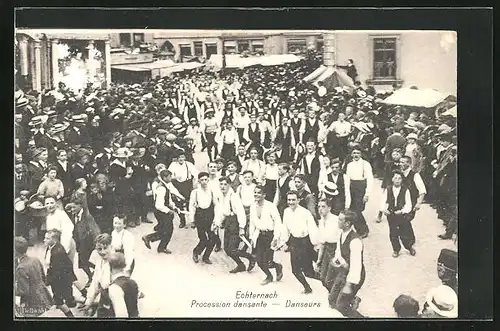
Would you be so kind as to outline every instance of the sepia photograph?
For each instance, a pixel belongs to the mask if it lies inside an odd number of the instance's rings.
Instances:
[[[47,29],[16,26],[14,45],[14,166],[14,319],[191,318],[458,318],[457,67],[457,32],[441,30],[218,30],[168,29]]]

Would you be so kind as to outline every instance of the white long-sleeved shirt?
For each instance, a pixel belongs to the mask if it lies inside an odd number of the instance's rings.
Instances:
[[[254,193],[254,192],[256,185],[255,183],[251,183],[250,185],[245,185],[247,184],[243,183],[237,187],[236,192],[238,195],[244,207],[249,207],[255,202]]]
[[[237,132],[234,128],[230,130],[223,130],[220,135],[219,138],[218,143],[218,147],[219,151],[222,151],[222,148],[224,144],[233,144],[236,146],[234,147],[239,146],[240,142],[239,141],[239,137]]]
[[[329,243],[337,243],[340,235],[340,230],[338,226],[338,216],[331,213],[329,213],[324,217],[320,217],[318,224],[319,237],[318,239],[320,244]]]
[[[254,178],[260,180],[263,178],[265,171],[266,166],[264,162],[258,159],[254,160],[250,159],[243,161],[242,168],[242,173],[245,171],[249,170],[253,172]]]
[[[177,189],[170,181],[166,186],[168,189],[171,195],[172,196],[176,196],[180,198],[180,199],[184,199],[184,198]],[[151,189],[154,193],[156,190],[156,189],[159,185],[159,184],[155,179],[151,184]]]
[[[363,245],[361,239],[357,238],[351,241],[350,246],[350,257],[349,270],[348,274],[346,278],[346,282],[354,284],[359,284],[361,279],[362,263],[362,255]],[[348,230],[350,231],[340,233],[339,243],[336,250],[335,256],[337,257],[341,256],[341,246],[347,236],[352,229]]]
[[[119,232],[113,230],[111,234],[112,240],[111,245],[114,250],[118,251],[123,250],[126,265],[125,270],[130,270],[131,265],[135,257],[134,252],[135,242],[133,234],[127,230],[123,229]]]
[[[334,131],[338,137],[344,137],[349,135],[351,131],[351,127],[352,127],[350,123],[346,121],[341,122],[339,121],[335,121],[329,126],[328,131]]]
[[[98,294],[100,289],[104,289],[108,288],[111,283],[111,270],[108,261],[103,260],[99,255],[95,262],[95,268],[92,279],[91,284],[87,290],[87,302],[93,302]]]
[[[362,180],[366,179],[367,186],[366,187],[366,191],[365,195],[369,195],[372,191],[373,185],[373,175],[372,168],[369,162],[364,160],[360,158],[358,161],[351,161],[347,166],[346,173],[347,177],[351,180]]]
[[[154,191],[155,204],[155,208],[160,211],[165,213],[169,213],[173,209],[173,204],[171,200],[171,195],[168,200],[170,203],[170,205],[166,206],[165,203],[165,197],[167,193],[167,192],[166,188],[162,185],[158,185]],[[170,192],[168,193],[170,196]]]
[[[405,203],[401,211],[403,214],[407,214],[411,212],[412,208],[411,197],[409,190],[407,188],[405,195]],[[383,211],[387,210],[388,206],[387,195],[387,190],[384,190],[382,194],[381,204],[380,206],[380,210]],[[397,198],[401,190],[401,187],[398,187],[392,186],[392,192],[394,199],[396,205],[397,202]]]
[[[419,173],[415,173],[413,179],[419,195],[425,194],[427,193],[425,185]],[[403,174],[406,178],[411,170],[411,168],[406,169],[408,170],[403,171]]]
[[[224,218],[231,216],[236,216],[240,228],[245,228],[246,224],[246,216],[243,205],[240,199],[234,191],[230,190],[226,194],[221,196],[220,200],[216,207],[216,215],[215,224],[219,226],[221,225]]]
[[[282,230],[282,223],[280,215],[276,205],[271,202],[264,200],[262,207],[256,203],[253,203],[250,207],[250,219],[249,228],[250,238],[253,242],[255,246],[260,231],[274,231],[273,239],[278,239]]]
[[[206,189],[199,187],[192,191],[190,196],[189,205],[189,210],[191,218],[194,222],[194,216],[197,208],[205,209],[209,208],[213,201],[214,207],[217,203],[217,198],[208,185]]]
[[[287,242],[291,235],[296,238],[301,238],[305,237],[309,235],[312,244],[315,245],[318,243],[318,228],[312,215],[308,209],[298,206],[293,210],[289,207],[285,209],[283,216],[283,228],[281,240],[283,242]]]
[[[46,222],[46,230],[57,229],[61,232],[61,238],[60,242],[65,249],[68,254],[71,247],[71,243],[73,236],[74,225],[70,218],[63,209],[57,209],[51,214],[47,215]]]
[[[240,112],[235,112],[234,120],[234,124],[236,128],[244,129],[247,128],[250,122],[250,119],[248,114],[246,113],[242,116]]]
[[[193,179],[194,182],[196,182],[198,174],[198,170],[192,162],[185,161],[182,165],[178,162],[172,162],[169,167],[168,170],[172,172],[172,178],[180,182],[183,182],[189,179]]]

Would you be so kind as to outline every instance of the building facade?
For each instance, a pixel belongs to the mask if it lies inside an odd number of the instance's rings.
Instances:
[[[108,33],[102,32],[90,32],[86,30],[79,31],[75,30],[70,31],[52,30],[24,29],[18,28],[16,32],[16,52],[18,60],[16,78],[16,84],[22,83],[23,87],[40,92],[46,89],[51,89],[55,87],[61,82],[74,89],[84,88],[88,82],[107,88],[111,81],[111,50]]]
[[[367,85],[372,85],[378,90],[390,89],[394,83],[402,86],[422,88],[432,88],[444,93],[457,94],[457,41],[455,32],[437,31],[335,31],[335,64],[346,64],[349,58],[353,60],[358,72],[358,80]]]

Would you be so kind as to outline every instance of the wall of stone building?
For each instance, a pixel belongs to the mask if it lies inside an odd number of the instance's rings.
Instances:
[[[360,81],[365,83],[373,78],[373,37],[380,36],[393,36],[398,37],[396,54],[398,78],[402,80],[402,84],[407,87],[416,86],[420,88],[431,88],[446,93],[457,95],[457,48],[456,35],[445,31],[427,32],[410,31],[394,32],[379,32],[375,31],[357,32],[350,32],[336,31],[336,54],[335,59],[337,64],[345,64],[349,58],[353,59],[357,69]],[[389,88],[390,84],[380,86],[382,90]]]
[[[202,41],[203,45],[203,57],[207,57],[205,45],[208,43],[213,44],[215,43],[217,47],[217,54],[222,54],[223,44],[221,38],[213,37],[205,37],[201,36],[199,37],[195,36],[191,37],[168,37],[162,36],[158,37],[154,36],[154,42],[158,47],[162,47],[165,42],[168,41],[174,46],[175,54],[175,61],[180,61],[180,45],[186,44],[191,46],[191,54],[195,55],[194,54],[194,42]]]

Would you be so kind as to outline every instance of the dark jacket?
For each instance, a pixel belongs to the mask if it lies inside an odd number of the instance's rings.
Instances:
[[[33,258],[26,255],[20,258],[15,269],[15,295],[21,297],[21,304],[24,304],[24,308],[29,308],[22,311],[22,316],[39,316],[45,311],[53,305],[53,300],[45,284],[46,279],[42,264],[37,258]]]
[[[47,285],[54,286],[66,286],[70,285],[77,280],[73,270],[73,264],[69,258],[64,248],[61,243],[56,243],[51,250],[50,264],[47,273]]]

